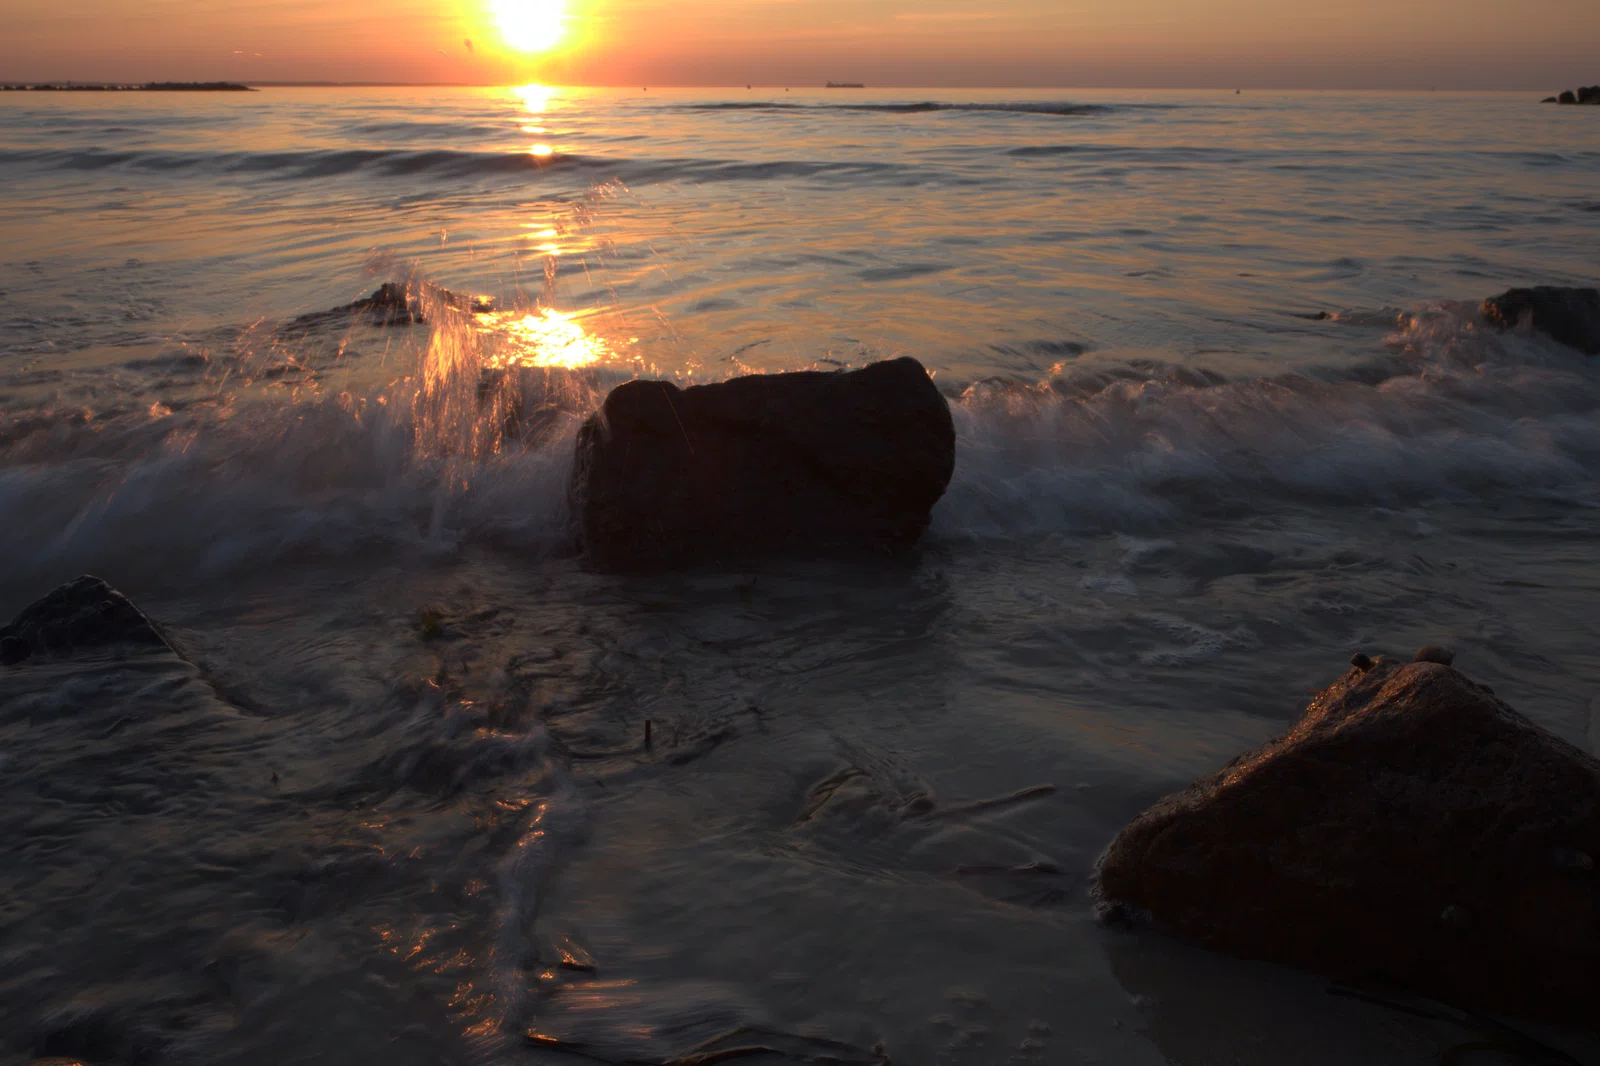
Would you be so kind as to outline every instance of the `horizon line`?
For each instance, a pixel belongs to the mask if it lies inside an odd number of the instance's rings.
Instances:
[[[753,90],[832,89],[843,92],[883,90],[956,89],[1037,91],[1090,90],[1188,91],[1201,92],[1284,92],[1307,93],[1347,92],[1464,93],[1503,93],[1548,92],[1548,88],[1529,86],[1510,88],[1449,88],[1326,86],[1313,88],[1270,85],[1224,87],[1219,85],[1151,85],[1133,84],[1073,85],[1069,84],[989,85],[967,82],[944,84],[887,83],[852,86],[800,83],[758,85],[753,83],[671,83],[658,83],[660,89],[734,89]],[[632,89],[632,82],[569,82],[513,81],[433,82],[429,81],[239,80],[226,79],[235,84],[256,88],[514,88],[534,84],[560,89]],[[102,80],[71,78],[63,79],[0,79],[0,86],[76,85],[98,87],[151,84],[149,79]],[[171,79],[155,79],[160,82],[201,84],[219,79],[197,79],[181,82]]]

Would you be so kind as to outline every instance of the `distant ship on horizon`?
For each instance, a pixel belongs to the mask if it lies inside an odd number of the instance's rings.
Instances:
[[[841,82],[837,83],[832,81],[826,83],[825,88],[834,89],[856,89],[865,88],[864,84],[860,83]]]

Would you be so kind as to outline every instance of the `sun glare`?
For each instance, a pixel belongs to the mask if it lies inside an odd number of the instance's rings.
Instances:
[[[501,344],[494,361],[495,365],[577,369],[594,365],[612,356],[612,351],[605,340],[586,331],[578,315],[546,308],[537,313],[491,313],[479,317],[484,329],[500,336]]]
[[[564,0],[492,0],[492,6],[498,26],[505,41],[512,48],[525,52],[540,52],[552,47],[564,36]]]

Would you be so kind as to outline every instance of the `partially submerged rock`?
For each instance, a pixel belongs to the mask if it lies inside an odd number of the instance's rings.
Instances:
[[[903,357],[850,372],[755,375],[684,389],[663,381],[632,381],[617,387],[579,432],[571,488],[572,510],[591,561],[604,568],[623,569],[764,555],[891,554],[916,544],[954,471],[955,432],[948,405],[918,361]]]
[[[64,655],[118,644],[170,649],[170,645],[154,624],[122,594],[97,577],[85,575],[63,585],[24,609],[10,624],[0,629],[0,661],[10,666],[38,654]]]
[[[1105,912],[1145,916],[1158,927],[1229,954],[1295,965],[1343,979],[1381,979],[1459,1005],[1596,1027],[1600,986],[1600,761],[1541,729],[1455,669],[1436,660],[1445,649],[1429,647],[1423,661],[1365,660],[1316,697],[1293,730],[1156,804],[1125,827],[1100,861],[1097,889]]]
[[[1569,105],[1581,104],[1588,105],[1592,104],[1600,105],[1600,85],[1579,87],[1575,92],[1571,90],[1561,92],[1558,96],[1545,98],[1542,102]]]
[[[385,282],[370,295],[349,304],[300,316],[289,323],[289,328],[308,329],[354,318],[379,327],[402,326],[426,323],[424,291],[422,287],[395,282]],[[474,314],[487,313],[493,309],[491,302],[477,297],[467,297],[436,286],[426,288],[427,299],[436,301],[441,305]]]
[[[1484,301],[1482,311],[1484,318],[1494,327],[1506,329],[1525,324],[1561,343],[1588,354],[1600,354],[1600,290],[1593,288],[1540,286],[1528,288],[1515,288]]]
[[[401,325],[424,321],[420,300],[409,295],[405,285],[387,281],[370,295],[339,308],[330,309],[334,312],[345,312],[363,315],[375,325]]]
[[[1576,95],[1578,104],[1600,105],[1600,85],[1595,85],[1578,88]]]

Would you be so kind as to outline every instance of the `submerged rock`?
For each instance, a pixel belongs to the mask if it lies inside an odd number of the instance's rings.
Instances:
[[[1481,311],[1485,319],[1497,328],[1508,329],[1524,323],[1563,344],[1589,354],[1600,354],[1600,290],[1592,288],[1541,286],[1529,288],[1515,288],[1484,301]]]
[[[663,381],[632,381],[617,387],[579,432],[571,488],[572,510],[591,561],[604,568],[623,569],[763,555],[891,554],[916,544],[954,471],[955,432],[948,404],[917,360],[902,358],[843,373],[811,372],[750,376],[684,389]]]
[[[1156,804],[1125,827],[1103,857],[1096,877],[1104,913],[1148,916],[1154,925],[1225,953],[1298,966],[1344,979],[1380,979],[1464,1006],[1596,1027],[1600,986],[1600,885],[1593,862],[1600,853],[1600,762],[1535,725],[1449,665],[1381,658],[1350,671],[1315,699],[1293,730]]]
[[[0,629],[0,662],[11,665],[37,654],[66,654],[119,644],[165,648],[171,647],[155,625],[122,594],[97,577],[85,575],[63,585],[24,609],[10,624]]]

